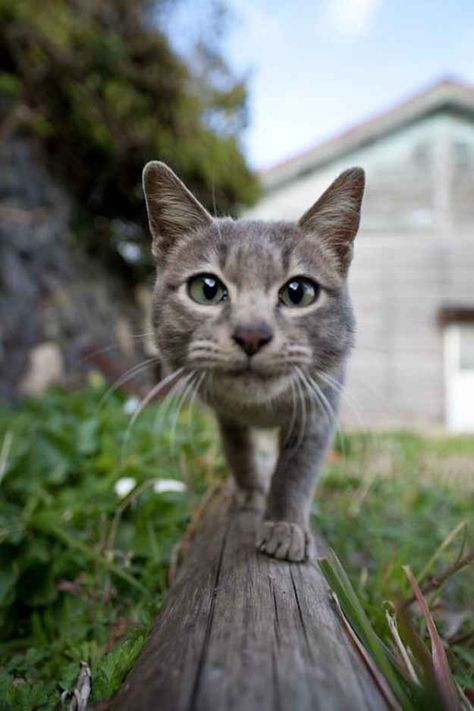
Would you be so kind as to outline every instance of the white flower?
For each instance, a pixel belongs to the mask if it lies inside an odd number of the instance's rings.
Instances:
[[[115,482],[114,487],[115,492],[119,498],[123,498],[127,496],[132,490],[136,485],[136,480],[132,477],[122,477]]]
[[[140,405],[140,400],[137,396],[132,396],[126,401],[123,407],[124,412],[128,415],[132,415],[137,410]]]
[[[186,485],[182,481],[171,479],[159,479],[161,480],[156,480],[153,486],[154,493],[173,492],[182,492],[186,491]]]

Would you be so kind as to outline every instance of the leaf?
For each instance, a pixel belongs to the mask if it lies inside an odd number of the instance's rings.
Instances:
[[[386,620],[394,643],[402,659],[406,672],[414,683],[418,686],[420,686],[420,681],[413,665],[410,655],[410,650],[403,642],[398,629],[396,617],[387,609],[386,612]]]
[[[457,535],[461,531],[466,527],[468,521],[465,520],[458,523],[448,534],[430,558],[416,578],[417,583],[420,584],[430,572],[434,564],[439,557]]]
[[[145,642],[145,637],[141,635],[136,638],[126,640],[121,643],[113,650],[102,658],[97,674],[94,676],[93,697],[96,702],[109,697],[118,690],[119,686],[134,663]]]
[[[409,708],[409,700],[396,672],[389,659],[384,645],[375,632],[358,598],[343,567],[332,549],[328,558],[319,561],[325,575],[333,590],[339,598],[342,609],[361,640],[365,645],[372,655],[375,661],[385,676],[392,690],[400,704],[405,708]]]
[[[80,454],[85,455],[89,455],[94,453],[98,450],[99,440],[98,436],[99,422],[97,418],[91,418],[81,423],[80,424],[77,430],[77,449]]]
[[[31,524],[39,530],[50,534],[65,544],[65,545],[82,553],[91,560],[95,561],[133,587],[134,587],[147,597],[149,596],[149,591],[137,580],[132,576],[125,572],[117,565],[112,562],[104,555],[91,548],[81,541],[74,537],[58,526],[48,521],[46,517],[37,516]]]
[[[333,593],[334,600],[342,621],[357,650],[362,657],[366,665],[369,669],[377,685],[390,707],[397,710],[401,708],[394,696],[385,678],[376,665],[366,649],[353,630],[350,623],[340,605],[337,595]]]
[[[432,656],[434,677],[437,683],[447,709],[454,711],[461,709],[457,698],[456,689],[451,674],[447,658],[442,641],[437,630],[432,616],[425,598],[409,566],[402,566],[413,592],[419,605],[427,626],[430,637],[432,649]]]
[[[18,578],[18,574],[16,570],[12,566],[8,569],[0,569],[0,605],[4,604],[8,598]]]

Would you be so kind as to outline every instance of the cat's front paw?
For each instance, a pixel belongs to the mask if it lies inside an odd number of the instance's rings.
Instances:
[[[303,562],[308,558],[310,539],[309,534],[297,524],[284,521],[264,521],[260,528],[257,544],[258,550],[272,557],[293,562]]]

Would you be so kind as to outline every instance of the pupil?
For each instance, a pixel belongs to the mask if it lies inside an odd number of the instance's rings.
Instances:
[[[299,304],[303,298],[304,294],[304,290],[301,282],[294,281],[288,285],[289,295],[292,302],[296,304]]]
[[[205,278],[203,281],[203,293],[206,299],[210,300],[214,299],[216,295],[218,290],[217,281],[211,278]]]

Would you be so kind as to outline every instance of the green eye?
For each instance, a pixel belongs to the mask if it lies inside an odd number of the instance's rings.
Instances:
[[[215,275],[209,274],[200,274],[190,279],[188,283],[188,292],[191,298],[196,302],[202,305],[215,305],[227,299],[228,295],[227,289],[224,285]]]
[[[307,306],[315,302],[318,296],[320,288],[317,284],[309,279],[302,277],[295,277],[286,283],[279,292],[279,299],[284,305],[293,308],[299,308]]]

